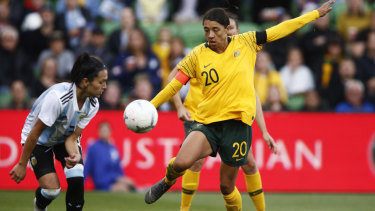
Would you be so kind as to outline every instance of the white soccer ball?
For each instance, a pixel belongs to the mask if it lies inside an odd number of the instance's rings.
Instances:
[[[158,114],[156,109],[153,104],[146,100],[135,100],[130,103],[125,109],[124,114],[124,120],[127,127],[127,128],[136,133],[145,133],[151,131],[155,126],[158,120]]]

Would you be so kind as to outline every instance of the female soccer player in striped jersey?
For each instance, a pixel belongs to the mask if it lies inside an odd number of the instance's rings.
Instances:
[[[41,94],[35,102],[25,122],[21,135],[21,143],[23,147],[22,153],[19,161],[10,172],[10,174],[15,182],[19,183],[26,177],[26,167],[29,159],[32,168],[39,184],[35,194],[34,205],[34,210],[46,210],[46,207],[60,194],[60,183],[54,165],[54,156],[63,166],[68,185],[66,196],[66,210],[82,210],[84,202],[84,189],[82,152],[80,146],[80,138],[83,130],[98,111],[99,107],[98,97],[102,94],[106,87],[106,82],[108,77],[107,68],[102,62],[86,53],[79,55],[73,66],[71,73],[71,83],[65,82],[54,85]]]
[[[251,126],[255,118],[256,104],[256,99],[253,81],[256,53],[261,49],[261,45],[267,42],[271,42],[286,36],[312,21],[326,14],[333,9],[329,6],[335,2],[331,0],[324,4],[318,9],[294,19],[289,20],[261,32],[252,31],[229,37],[228,32],[229,19],[224,9],[217,8],[209,10],[203,17],[203,25],[207,42],[195,47],[177,66],[179,71],[176,76],[151,102],[156,107],[170,99],[191,78],[196,78],[199,82],[204,97],[198,106],[192,130],[184,141],[176,157],[169,162],[166,172],[166,176],[147,191],[145,197],[146,203],[153,203],[157,200],[176,182],[177,178],[181,176],[198,160],[209,156],[215,156],[219,153],[222,160],[220,171],[220,187],[227,210],[242,210],[242,201],[241,196],[235,185],[237,174],[240,166],[245,165],[251,142]]]

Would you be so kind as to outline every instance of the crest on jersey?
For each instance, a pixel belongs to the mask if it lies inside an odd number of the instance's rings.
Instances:
[[[238,57],[240,55],[240,51],[238,49],[236,52],[235,50],[234,57],[234,58]]]
[[[86,117],[88,115],[85,113],[81,113],[78,119],[79,120],[80,120]]]

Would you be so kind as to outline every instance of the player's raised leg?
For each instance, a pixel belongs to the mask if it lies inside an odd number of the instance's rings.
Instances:
[[[183,175],[182,180],[181,204],[180,211],[187,211],[190,209],[191,203],[195,194],[199,184],[200,172],[201,169],[203,165],[205,159],[201,159],[197,161],[196,161],[190,169],[186,170],[186,173]]]
[[[229,166],[222,162],[220,168],[220,188],[223,195],[224,201],[225,199],[225,205],[228,211],[238,211],[242,210],[242,199],[240,194],[235,185],[236,178],[238,173],[239,167]]]
[[[166,176],[160,181],[151,187],[146,193],[145,198],[145,202],[149,204],[153,203],[161,197],[164,193],[168,191],[171,186],[175,183],[178,177],[184,175],[186,169],[190,168],[196,161],[202,158],[206,157],[212,153],[211,147],[206,137],[202,132],[198,131],[192,131],[184,141],[179,152],[175,158],[171,159],[167,167],[166,172]]]
[[[247,160],[246,164],[242,166],[242,168],[244,172],[245,179],[248,193],[253,202],[254,206],[256,207],[257,211],[264,211],[265,209],[265,202],[264,193],[262,187],[261,177],[256,165],[255,160],[251,151],[251,149],[248,154]]]

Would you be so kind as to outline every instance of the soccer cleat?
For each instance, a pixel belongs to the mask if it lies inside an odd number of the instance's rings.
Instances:
[[[170,186],[165,182],[165,178],[164,178],[150,188],[146,193],[145,196],[145,201],[147,204],[151,204],[158,200],[163,194],[167,192],[172,185]]]
[[[34,204],[33,202],[34,206],[34,211],[47,211],[47,208],[41,209],[37,206],[36,202],[36,198],[34,198]]]

